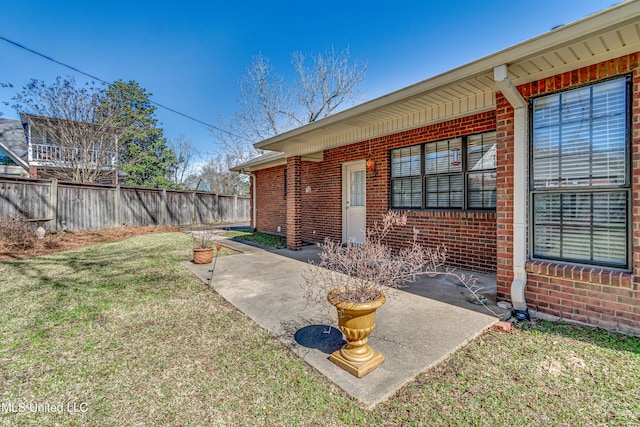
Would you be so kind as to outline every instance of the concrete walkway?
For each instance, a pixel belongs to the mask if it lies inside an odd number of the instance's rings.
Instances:
[[[308,265],[304,260],[317,256],[317,249],[312,246],[298,252],[284,250],[270,251],[225,239],[224,245],[240,250],[242,254],[218,258],[212,282],[213,288],[228,301],[285,344],[342,389],[369,408],[385,400],[418,375],[441,361],[458,348],[480,334],[499,319],[482,307],[466,302],[460,288],[450,284],[437,282],[431,286],[419,286],[411,292],[397,291],[377,312],[376,327],[369,339],[370,345],[386,357],[383,364],[362,378],[357,378],[328,361],[329,354],[344,344],[341,332],[334,327],[337,321],[335,309],[327,303],[325,307],[307,304],[302,295],[302,275]],[[211,265],[196,265],[191,262],[183,262],[184,266],[206,283],[210,277]],[[448,301],[439,301],[428,296],[436,288],[434,296],[449,292],[456,305]],[[302,260],[282,255],[282,251]],[[493,310],[500,314],[500,309],[492,305]]]

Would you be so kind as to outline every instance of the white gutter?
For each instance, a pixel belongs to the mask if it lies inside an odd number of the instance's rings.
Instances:
[[[526,259],[526,224],[527,216],[526,211],[528,190],[527,185],[527,158],[528,140],[527,136],[528,126],[528,105],[509,78],[507,65],[503,64],[494,68],[494,80],[497,88],[505,97],[514,109],[514,140],[513,213],[513,281],[511,287],[511,298],[516,317],[522,319],[529,319],[528,310],[524,294],[527,281],[527,275],[525,267]]]

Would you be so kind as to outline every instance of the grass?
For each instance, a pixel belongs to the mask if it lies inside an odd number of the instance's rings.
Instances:
[[[0,316],[0,379],[3,404],[57,403],[84,404],[85,412],[68,413],[30,412],[0,414],[0,425],[119,425],[212,425],[317,426],[378,425],[396,426],[427,425],[640,425],[640,339],[589,328],[543,322],[524,324],[512,334],[492,330],[472,342],[438,366],[416,379],[387,401],[369,412],[342,392],[177,263],[191,258],[191,237],[180,233],[141,236],[115,243],[103,244],[28,260],[0,264],[1,311]]]
[[[224,234],[225,237],[233,238],[250,242],[265,246],[276,248],[278,249],[287,247],[285,238],[281,236],[274,235],[260,232],[242,231],[229,231]]]
[[[454,354],[442,364],[408,385],[380,410],[389,418],[402,417],[398,425],[528,425],[537,426],[560,425],[613,425],[617,426],[640,425],[640,401],[636,398],[640,391],[640,339],[590,328],[546,322],[524,323],[514,334],[493,331],[482,336]]]

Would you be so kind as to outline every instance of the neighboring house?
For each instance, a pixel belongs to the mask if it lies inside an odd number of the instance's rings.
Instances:
[[[377,220],[389,209],[407,211],[410,224],[389,237],[389,243],[397,248],[410,244],[414,230],[421,245],[446,244],[451,265],[471,270],[496,274],[498,299],[513,301],[517,316],[525,317],[531,311],[640,335],[640,1],[627,1],[476,61],[318,121],[255,144],[256,148],[277,152],[239,165],[231,170],[251,174],[253,202],[252,227],[260,231],[286,234],[289,249],[299,249],[303,241],[320,241],[327,237],[344,242],[362,240],[362,229]]]
[[[21,121],[8,119],[4,118],[0,118],[0,176],[29,177],[29,167],[27,162],[28,154],[28,149],[24,130]]]
[[[69,174],[63,171],[76,167],[86,167],[81,163],[86,159],[97,161],[102,154],[96,152],[93,156],[89,155],[84,158],[79,158],[76,149],[64,147],[57,143],[55,136],[51,130],[51,123],[61,126],[66,126],[65,121],[47,118],[21,113],[21,120],[16,120],[0,118],[0,176],[15,176],[37,178],[59,178],[70,181]],[[104,183],[113,183],[116,169],[115,156],[109,155],[109,163],[99,168],[104,170],[97,182]],[[97,163],[106,164],[102,161]]]

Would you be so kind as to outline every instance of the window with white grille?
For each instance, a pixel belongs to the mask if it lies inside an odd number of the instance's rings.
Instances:
[[[532,217],[531,237],[533,257],[573,262],[591,265],[627,268],[629,261],[629,202],[631,190],[629,164],[629,84],[627,78],[620,78],[537,98],[532,101],[531,116],[531,169],[530,178]]]
[[[440,209],[496,209],[496,132],[478,134],[445,140],[436,141],[414,146],[391,150],[391,208]]]

